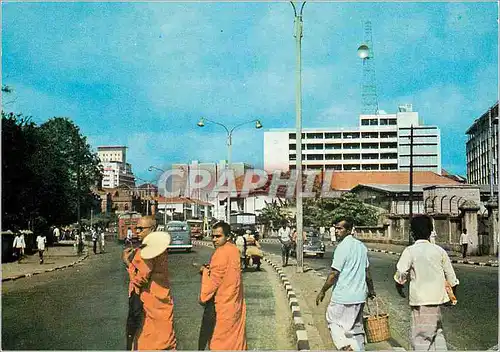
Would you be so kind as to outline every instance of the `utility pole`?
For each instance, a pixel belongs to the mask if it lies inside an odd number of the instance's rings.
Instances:
[[[81,173],[81,152],[80,139],[78,133],[76,134],[77,150],[77,218],[78,234],[80,235],[83,233],[81,227],[81,179],[80,181]]]
[[[411,227],[411,223],[413,216],[413,133],[414,129],[413,128],[413,123],[410,128],[410,150],[409,181],[409,219],[410,229]],[[412,237],[410,231],[408,231],[408,235],[409,237],[408,242],[410,246],[412,243]]]
[[[296,193],[296,215],[297,247],[296,251],[297,265],[297,273],[303,273],[303,219],[302,186],[302,126],[301,105],[302,101],[301,90],[301,40],[303,35],[302,28],[303,30],[302,12],[306,2],[303,2],[299,14],[293,2],[291,2],[295,16],[294,23],[295,31],[294,36],[296,40],[296,170],[297,174]]]

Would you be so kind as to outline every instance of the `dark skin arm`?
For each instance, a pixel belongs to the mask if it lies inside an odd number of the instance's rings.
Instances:
[[[316,305],[320,305],[318,304],[323,301],[324,298],[327,291],[337,282],[339,274],[341,274],[336,269],[332,269],[326,280],[324,285],[321,289],[317,296],[316,301]]]
[[[376,294],[374,288],[373,281],[371,275],[371,273],[369,267],[368,267],[364,270],[366,270],[366,280],[368,291],[368,296],[371,300],[372,299],[376,297]]]

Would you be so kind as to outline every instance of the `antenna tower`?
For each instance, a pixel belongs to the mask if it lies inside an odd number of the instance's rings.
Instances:
[[[374,55],[372,39],[372,26],[371,21],[363,21],[364,35],[364,42],[358,49],[358,56],[362,59],[363,63],[362,99],[362,114],[379,114],[379,109],[376,85],[376,81],[374,59]]]

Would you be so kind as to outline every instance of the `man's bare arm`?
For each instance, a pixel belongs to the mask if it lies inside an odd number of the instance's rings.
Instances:
[[[319,304],[324,298],[327,291],[337,282],[339,273],[336,269],[332,269],[332,270],[328,276],[316,299],[316,304],[319,305]]]

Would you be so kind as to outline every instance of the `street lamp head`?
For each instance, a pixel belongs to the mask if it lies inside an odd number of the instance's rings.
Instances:
[[[357,51],[358,55],[361,59],[365,59],[369,58],[370,53],[370,49],[369,48],[366,44],[362,44],[358,49]]]
[[[259,129],[263,127],[260,121],[261,120],[257,120],[255,126],[256,129]]]
[[[200,127],[204,127],[205,123],[204,122],[204,118],[200,118],[199,122],[196,124]]]

